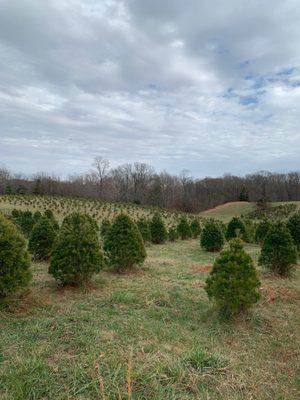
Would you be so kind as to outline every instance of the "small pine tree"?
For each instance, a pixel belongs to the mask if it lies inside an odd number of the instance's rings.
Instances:
[[[178,236],[179,236],[176,228],[174,227],[170,227],[169,231],[168,232],[168,237],[170,242],[172,242],[176,241],[177,238],[178,240]]]
[[[177,231],[181,240],[185,240],[191,238],[192,234],[190,226],[186,218],[187,217],[181,217],[179,222],[177,226]]]
[[[40,178],[37,178],[34,183],[34,186],[32,192],[35,195],[41,195],[42,193],[42,182]]]
[[[260,283],[256,269],[250,256],[244,251],[241,239],[233,239],[229,244],[229,249],[223,250],[215,261],[211,272],[206,281],[205,289],[210,300],[214,299],[220,308],[221,311],[228,315],[236,314],[249,308],[260,299],[259,289]]]
[[[243,221],[246,232],[243,239],[244,239],[245,242],[250,243],[255,243],[255,236],[256,226],[253,220],[249,218],[245,218],[244,216]]]
[[[103,247],[108,265],[119,272],[131,268],[136,265],[141,265],[146,257],[146,253],[142,236],[138,228],[128,215],[120,214],[114,221],[109,231],[104,238],[104,243]]]
[[[7,186],[6,184],[5,191],[5,195],[13,195],[14,193],[14,192],[11,186],[8,184]]]
[[[36,224],[42,216],[42,215],[40,211],[36,211],[36,213],[35,211],[33,215],[34,223]]]
[[[283,222],[277,222],[272,225],[269,230],[263,242],[261,253],[259,259],[259,264],[264,267],[277,274],[283,276],[288,276],[293,269],[297,261],[297,254],[293,239],[288,229]]]
[[[219,224],[214,220],[213,221],[212,219],[207,221],[202,232],[201,238],[200,241],[202,248],[203,248],[207,251],[213,252],[216,251],[220,251],[222,248],[224,244],[224,236]]]
[[[31,280],[30,263],[29,255],[26,249],[26,241],[15,225],[1,214],[0,215],[0,298],[4,298],[13,293],[27,286]]]
[[[36,260],[47,260],[50,258],[51,252],[55,238],[57,233],[50,219],[44,216],[40,218],[33,228],[30,236],[29,241],[28,248],[30,252]]]
[[[287,226],[293,239],[298,251],[300,250],[300,213],[296,213],[290,217],[287,223]]]
[[[256,228],[255,235],[255,239],[256,243],[260,243],[261,244],[264,240],[272,224],[270,220],[266,218],[263,219],[263,220],[259,222]]]
[[[243,187],[240,193],[239,197],[239,201],[246,202],[250,201],[249,200],[249,194],[246,188],[247,187]]]
[[[149,221],[142,217],[137,221],[137,225],[145,243],[147,242],[151,242],[151,233]]]
[[[54,244],[50,262],[49,273],[57,280],[64,284],[80,284],[91,278],[93,274],[100,272],[103,266],[103,256],[100,247],[97,234],[89,216],[75,212],[66,217],[63,222],[57,238]]]
[[[101,222],[100,233],[103,240],[108,233],[111,227],[111,224],[109,220],[107,219],[103,219],[102,224]]]
[[[11,213],[11,217],[13,221],[17,224],[18,224],[18,219],[20,218],[20,214],[21,212],[19,210],[15,209],[13,209]]]
[[[159,213],[155,213],[153,217],[150,224],[151,234],[151,238],[152,242],[156,244],[160,244],[164,243],[167,239],[168,235],[165,225]]]
[[[246,238],[246,231],[245,226],[243,222],[240,218],[236,217],[233,217],[228,224],[225,235],[227,241],[237,237],[241,237],[244,241]]]
[[[198,219],[196,218],[194,218],[191,223],[190,226],[191,231],[192,233],[192,237],[194,238],[198,238],[200,236],[201,232],[201,226]]]
[[[99,231],[99,227],[95,219],[90,216],[91,215],[86,214],[85,216],[86,216],[87,221],[89,221],[92,228],[97,236],[98,238]]]
[[[53,225],[54,228],[57,232],[59,229],[59,225],[54,216],[53,212],[51,210],[47,209],[44,213],[45,217],[46,217],[50,220]]]
[[[18,226],[19,226],[23,234],[27,237],[29,237],[35,222],[33,218],[33,215],[31,211],[19,211],[19,213],[17,218],[15,221]]]

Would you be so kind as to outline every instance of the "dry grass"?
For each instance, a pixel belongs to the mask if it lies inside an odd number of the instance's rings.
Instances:
[[[300,337],[299,294],[300,271],[291,279],[275,279],[262,274],[262,299],[252,312],[230,323],[221,319],[213,305],[209,303],[203,287],[211,265],[217,255],[201,251],[197,241],[183,241],[159,246],[147,247],[148,258],[143,269],[120,275],[104,270],[90,285],[80,288],[59,288],[48,274],[46,264],[34,264],[34,281],[30,293],[25,296],[19,304],[1,312],[0,319],[0,400],[49,399],[61,400],[106,399],[213,399],[220,400],[257,399],[266,400],[281,399],[291,400],[299,398],[299,341]],[[247,250],[254,256],[259,250],[258,246],[246,246]]]

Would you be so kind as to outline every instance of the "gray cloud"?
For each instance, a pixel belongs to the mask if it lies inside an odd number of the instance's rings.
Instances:
[[[300,113],[300,3],[296,0],[279,1],[255,0],[248,2],[238,0],[222,1],[141,0],[108,1],[84,0],[0,0],[0,160],[10,168],[30,173],[40,169],[61,173],[80,172],[88,168],[92,158],[97,154],[110,158],[115,165],[123,162],[144,161],[176,173],[186,167],[196,176],[217,175],[225,172],[244,173],[262,169],[280,170],[299,169],[300,137],[299,133]]]

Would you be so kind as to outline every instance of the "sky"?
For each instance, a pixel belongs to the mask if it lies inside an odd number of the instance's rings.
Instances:
[[[0,0],[0,163],[10,169],[27,174],[43,171],[60,175],[83,172],[89,169],[94,157],[101,156],[110,160],[112,166],[139,161],[150,164],[158,170],[165,170],[174,174],[186,169],[195,177],[218,176],[228,173],[241,175],[261,170],[284,172],[300,168],[300,0],[294,0],[74,0]]]

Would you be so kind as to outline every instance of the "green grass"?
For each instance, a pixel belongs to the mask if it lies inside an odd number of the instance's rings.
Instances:
[[[203,287],[209,268],[217,255],[201,251],[197,240],[147,247],[148,257],[143,269],[124,275],[118,275],[105,271],[98,275],[90,286],[85,288],[59,288],[48,274],[46,264],[33,264],[34,278],[31,290],[20,303],[0,313],[0,400],[79,399],[165,399],[264,399],[298,399],[300,386],[299,375],[299,346],[300,332],[299,309],[300,302],[299,283],[300,277],[299,268],[293,279],[278,279],[262,275],[262,299],[252,312],[230,323],[221,319],[208,299]],[[246,245],[246,249],[256,259],[259,252],[259,247]]]
[[[255,209],[255,203],[245,202],[230,202],[232,203],[227,203],[216,207],[212,209],[205,211],[199,214],[204,217],[209,217],[218,219],[224,222],[229,222],[231,218],[247,214]],[[272,202],[271,205],[276,206],[291,203],[297,204],[298,208],[300,208],[300,201],[293,201],[291,202]]]

